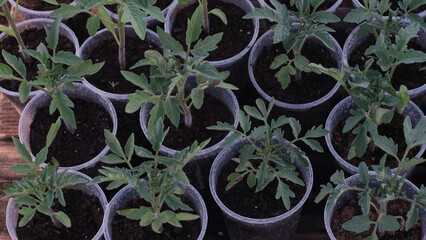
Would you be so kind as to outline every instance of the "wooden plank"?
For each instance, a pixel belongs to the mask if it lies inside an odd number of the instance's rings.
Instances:
[[[1,93],[0,94],[0,139],[10,138],[10,136],[17,136],[18,134],[17,128],[19,121],[19,114],[18,114],[13,106],[7,98]]]

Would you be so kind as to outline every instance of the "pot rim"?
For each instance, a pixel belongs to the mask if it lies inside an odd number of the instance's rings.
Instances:
[[[344,1],[342,0],[335,0],[335,2],[332,6],[325,10],[323,11],[330,12],[334,13],[341,4]],[[271,10],[274,10],[264,1],[266,0],[258,0],[259,3],[261,8],[267,8]]]

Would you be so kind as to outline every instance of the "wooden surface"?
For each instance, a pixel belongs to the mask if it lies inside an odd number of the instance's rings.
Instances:
[[[18,176],[8,170],[13,165],[22,161],[17,153],[14,149],[13,143],[10,136],[18,136],[18,127],[19,115],[11,104],[4,95],[0,94],[0,197],[4,196],[3,195],[3,183],[10,182]],[[5,215],[7,200],[0,200],[0,239],[3,240],[10,239],[6,229],[5,222]]]

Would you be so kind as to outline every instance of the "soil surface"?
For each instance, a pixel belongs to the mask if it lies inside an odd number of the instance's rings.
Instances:
[[[65,240],[86,239],[91,239],[95,236],[102,224],[103,216],[103,210],[99,201],[96,197],[88,195],[80,191],[69,189],[63,189],[64,197],[66,201],[66,207],[61,206],[57,200],[55,200],[53,209],[56,211],[63,211],[70,217],[72,225],[70,228],[63,227],[59,228],[54,226],[48,216],[37,212],[32,220],[25,226],[17,229],[17,234],[20,239],[32,239],[36,240],[57,239]]]
[[[373,153],[368,148],[365,154],[361,158],[355,157],[349,160],[347,158],[352,142],[355,137],[355,135],[350,131],[347,133],[342,134],[343,127],[346,120],[346,117],[345,120],[338,123],[334,130],[332,134],[332,139],[333,145],[336,151],[340,156],[351,164],[357,167],[361,162],[365,162],[370,169],[372,165],[378,165],[385,152],[377,147]],[[388,124],[383,124],[378,127],[379,134],[392,138],[398,146],[398,156],[401,157],[404,153],[406,146],[403,130],[403,126],[404,116],[396,113],[392,121]],[[388,156],[387,160],[386,165],[391,168],[397,168],[397,160],[390,156]],[[409,157],[413,157],[418,153],[419,149],[415,148],[409,152]]]
[[[57,0],[57,1],[59,4],[59,5],[53,5],[41,0],[20,0],[19,5],[20,5],[28,9],[39,11],[48,11],[56,9],[60,7],[60,3],[61,4],[69,4],[73,2],[73,0]]]
[[[324,74],[320,75],[313,73],[306,73],[302,72],[302,82],[296,82],[293,77],[289,86],[284,91],[275,75],[280,69],[272,70],[270,67],[275,57],[286,52],[282,44],[276,44],[268,48],[266,46],[261,52],[254,67],[254,75],[259,86],[264,92],[278,100],[288,103],[299,104],[314,101],[326,95],[336,84],[336,80]],[[308,40],[302,50],[302,55],[309,59],[313,63],[320,63],[326,67],[333,67],[337,68],[337,62],[334,60],[329,52],[329,49],[322,45],[313,44],[312,40]]]
[[[346,198],[347,205],[340,209],[335,212],[332,218],[331,227],[336,239],[341,240],[361,240],[370,236],[373,230],[372,226],[370,230],[363,233],[357,234],[356,233],[344,230],[342,226],[343,223],[350,220],[353,216],[362,215],[362,211],[358,204],[359,198],[357,194],[352,194]],[[419,223],[415,225],[407,232],[403,231],[388,232],[383,236],[379,237],[380,240],[417,240],[421,238],[422,230]],[[389,202],[387,211],[389,215],[406,217],[406,215],[410,208],[410,204],[408,202],[401,200],[396,200]],[[378,215],[372,210],[368,217],[373,221],[377,220]]]
[[[229,23],[226,25],[217,17],[212,14],[209,14],[210,29],[210,35],[223,32],[222,40],[218,44],[218,48],[210,53],[210,54],[207,58],[208,61],[214,61],[223,60],[234,56],[245,49],[250,42],[254,32],[254,27],[251,19],[243,19],[243,16],[247,14],[240,8],[234,4],[224,3],[218,0],[209,0],[208,5],[209,10],[216,8],[218,8],[224,12]],[[177,15],[171,31],[172,31],[172,36],[178,40],[184,46],[186,46],[185,39],[186,37],[187,21],[192,15],[198,5],[199,4],[193,4],[181,10]],[[203,32],[200,37],[200,39],[204,39],[208,35]]]
[[[206,93],[203,105],[198,111],[194,108],[191,109],[193,120],[193,125],[189,130],[185,125],[181,118],[179,129],[172,125],[168,119],[165,122],[165,129],[170,128],[170,129],[164,141],[163,145],[173,149],[180,150],[192,145],[192,144],[196,139],[200,143],[210,138],[212,138],[206,147],[212,146],[222,140],[228,133],[224,131],[207,130],[206,128],[217,124],[217,121],[226,122],[233,125],[233,116],[225,104]]]
[[[133,93],[140,88],[126,80],[121,74],[118,59],[118,46],[115,40],[113,38],[104,41],[94,48],[88,59],[92,59],[96,63],[101,62],[105,62],[103,68],[97,73],[86,78],[91,84],[100,89],[107,92],[119,94],[126,94]],[[156,50],[161,53],[162,51],[159,47],[152,43],[136,38],[126,36],[126,52],[127,70],[140,60],[144,59],[144,52],[147,50]],[[144,73],[148,78],[150,67],[146,66],[132,70],[133,73],[139,74]]]
[[[219,176],[217,186],[217,194],[224,204],[231,210],[243,216],[253,218],[267,218],[274,217],[287,212],[281,199],[277,200],[275,197],[277,190],[277,186],[278,182],[275,180],[268,184],[260,193],[255,193],[255,188],[249,188],[246,183],[246,178],[227,191],[225,189],[228,182],[227,177],[234,172],[238,164],[232,161],[224,166]],[[291,202],[291,207],[294,207],[303,197],[306,191],[305,187],[286,181],[285,182],[296,195],[294,198],[290,198]],[[298,177],[301,177],[300,173]]]
[[[104,129],[112,130],[112,121],[108,113],[100,105],[87,102],[83,100],[73,100],[75,106],[73,110],[76,118],[77,128],[74,135],[68,131],[63,123],[53,143],[49,148],[48,161],[53,157],[57,159],[61,167],[75,166],[81,164],[90,160],[102,151],[106,145],[104,135]],[[30,138],[30,144],[33,154],[38,153],[45,145],[47,134],[52,123],[56,122],[59,116],[58,110],[51,116],[47,105],[38,110],[31,125]]]
[[[400,85],[404,85],[410,90],[421,86],[426,84],[426,75],[424,71],[420,71],[418,70],[426,66],[426,63],[416,63],[412,64],[402,64],[397,67],[391,80],[393,87],[397,90],[399,89]],[[363,70],[365,62],[370,58],[364,54],[368,47],[375,44],[375,39],[372,35],[366,39],[366,41],[354,49],[348,60],[350,66],[358,66]],[[419,45],[415,43],[413,38],[409,43],[409,48],[422,51],[426,51],[426,49],[422,49]],[[375,63],[372,67],[376,70],[380,70],[380,67]]]
[[[21,35],[25,44],[28,49],[36,49],[39,44],[42,43],[46,44],[45,37],[46,39],[45,29],[38,29],[32,28],[28,29],[21,33]],[[0,49],[4,50],[15,56],[22,58],[19,51],[18,43],[14,37],[6,37],[0,44]],[[67,37],[60,36],[58,44],[57,51],[66,51],[75,52],[75,48],[72,42]],[[26,64],[27,74],[27,80],[33,80],[36,78],[38,69],[37,67],[38,61],[32,58],[32,62]],[[9,90],[14,91],[18,91],[20,83],[16,81],[6,80],[0,82],[0,86]],[[6,64],[6,63],[2,56],[0,56],[0,62]]]
[[[334,0],[326,0],[319,6],[318,10],[326,10],[335,4],[336,1]],[[285,4],[288,9],[290,10],[297,11],[297,8],[295,6],[291,6],[290,4],[290,0],[278,0],[280,3]],[[265,0],[265,1],[269,6],[273,6],[270,2],[269,0]]]
[[[146,227],[141,227],[138,220],[130,220],[123,216],[116,214],[112,221],[112,235],[114,240],[137,239],[162,240],[196,240],[201,232],[201,222],[199,219],[192,221],[183,221],[180,223],[184,226],[182,228],[178,228],[168,224],[163,224],[163,234],[158,234],[153,232],[150,226]],[[141,199],[138,199],[127,202],[125,206],[119,209],[138,208],[141,206],[150,206],[147,202]],[[182,200],[187,204],[189,202]]]

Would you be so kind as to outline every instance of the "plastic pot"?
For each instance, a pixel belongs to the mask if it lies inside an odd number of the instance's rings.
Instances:
[[[286,103],[286,102],[275,100],[274,105],[278,107],[279,113],[289,115],[301,120],[304,126],[308,127],[311,126],[321,124],[326,117],[325,112],[329,112],[330,107],[330,100],[340,87],[340,84],[336,82],[335,86],[325,95],[319,99],[311,102],[299,104]],[[257,62],[262,60],[258,58],[263,49],[273,45],[273,38],[274,32],[271,30],[262,35],[251,50],[249,58],[248,67],[250,79],[253,86],[263,99],[269,102],[272,100],[272,96],[268,95],[258,84],[254,74],[255,66]],[[343,69],[342,51],[337,41],[329,34],[329,38],[332,42],[335,49],[332,53],[332,55],[338,64],[337,69]],[[319,43],[319,41],[315,40],[314,41]],[[317,116],[314,118],[311,116]]]
[[[334,208],[329,213],[326,208],[324,211],[324,221],[326,229],[328,235],[331,240],[337,240],[332,231],[330,225],[334,214],[337,210],[342,208],[347,202],[343,199],[347,199],[348,194],[350,194],[350,191],[347,191],[338,198]],[[404,184],[401,191],[402,193],[406,194],[407,197],[412,198],[414,194],[418,193],[419,189],[415,185],[409,181],[405,179]],[[346,179],[345,181],[349,186],[353,186],[362,187],[363,185],[359,179],[359,175],[357,174]],[[421,240],[426,240],[426,214],[424,210],[421,210],[421,216],[422,235]],[[379,182],[376,182],[371,185],[373,187],[379,186]],[[342,188],[342,185],[339,185],[335,188]],[[374,174],[369,174],[372,176],[377,176]],[[327,201],[326,206],[330,203]]]
[[[106,240],[112,240],[112,223],[113,219],[116,214],[117,210],[122,207],[128,202],[134,199],[139,199],[140,197],[137,191],[129,186],[126,186],[119,191],[111,200],[105,213],[103,221],[104,231],[104,235]],[[208,216],[207,215],[207,210],[202,197],[195,188],[189,185],[190,186],[181,186],[185,192],[182,196],[189,201],[196,214],[200,217],[201,223],[201,231],[197,239],[202,240],[205,234],[207,227]]]
[[[109,39],[113,39],[113,35],[106,29],[98,31],[94,36],[89,37],[82,45],[77,55],[84,60],[89,59],[94,47],[98,46],[102,42]],[[104,91],[96,87],[90,83],[86,80],[82,83],[92,91],[100,95],[109,99],[114,105],[118,104],[123,105],[128,102],[127,94],[117,94]],[[153,43],[159,46],[159,39],[157,34],[151,30],[147,29],[145,40],[146,41]],[[131,37],[138,38],[138,37],[131,26],[127,25],[125,28],[126,35]]]
[[[244,60],[250,50],[255,43],[259,32],[259,19],[253,19],[253,28],[254,33],[249,43],[246,48],[237,54],[232,57],[218,61],[209,61],[212,65],[221,70],[238,69],[237,65],[241,64]],[[179,11],[197,2],[196,0],[190,0],[184,5],[180,5],[176,0],[170,7],[170,9],[166,17],[165,30],[167,33],[171,33],[172,31],[173,24],[177,15]],[[248,0],[220,0],[225,3],[229,3],[237,6],[243,10],[248,13],[254,10],[253,4]]]
[[[362,4],[361,3],[359,0],[352,0],[352,2],[355,8],[364,8],[366,7]],[[423,11],[418,13],[418,15],[422,18],[424,18],[426,15],[426,10]]]
[[[152,17],[150,16],[146,17],[143,19],[147,22],[147,26],[149,27],[154,26],[160,24],[160,22]],[[118,14],[115,13],[107,8],[104,7],[104,8],[106,11],[111,17],[114,21],[114,22],[118,22]],[[173,4],[174,1],[170,1],[172,2],[165,8],[161,11],[165,17],[165,15],[166,15]]]
[[[30,144],[30,140],[31,124],[33,121],[38,109],[49,105],[51,100],[51,96],[43,92],[34,97],[23,110],[22,114],[20,119],[18,128],[19,138],[26,146],[34,158],[31,148]],[[117,131],[118,122],[116,112],[111,102],[107,99],[97,94],[90,90],[82,84],[76,82],[75,87],[75,91],[64,90],[64,93],[68,95],[72,99],[79,99],[84,100],[88,102],[97,104],[101,106],[107,112],[110,117],[113,124],[113,127],[111,132],[115,135]],[[79,165],[67,167],[59,167],[60,170],[67,169],[78,170],[91,167],[95,165],[99,160],[102,156],[106,155],[110,148],[105,144],[105,148],[93,158],[86,162]]]
[[[40,29],[49,26],[53,23],[54,19],[41,18],[36,19],[32,19],[21,22],[17,24],[17,27],[20,32],[26,31],[24,30],[34,28]],[[8,98],[13,104],[16,110],[21,113],[23,108],[25,107],[26,103],[21,103],[19,99],[19,92],[10,91],[4,88],[0,87],[0,91],[8,97]],[[61,22],[60,27],[60,35],[70,40],[75,48],[75,54],[77,53],[80,47],[78,40],[76,36],[72,30],[67,26]],[[38,93],[42,91],[38,90],[36,91],[32,91],[29,96],[28,100],[34,97]],[[0,43],[9,36],[5,33],[0,33]]]
[[[53,10],[45,11],[39,11],[26,8],[21,5],[19,5],[18,12],[19,18],[23,20],[38,18],[50,18],[51,14],[52,14]],[[12,6],[15,11],[16,9],[16,1],[14,0],[8,0],[9,2]],[[70,5],[78,7],[77,6],[79,5],[77,3],[73,1]],[[22,1],[24,0],[20,0]]]
[[[353,175],[358,173],[358,167],[351,164],[344,160],[336,151],[333,145],[333,140],[332,138],[333,132],[338,123],[345,120],[350,115],[350,111],[357,108],[356,104],[351,97],[346,97],[333,108],[328,117],[326,121],[325,127],[329,132],[326,136],[326,143],[328,148],[339,165],[347,172]],[[413,127],[417,124],[417,123],[424,115],[418,106],[411,101],[410,101],[403,111],[402,115],[406,116],[410,116]],[[426,149],[424,144],[416,155],[416,157],[420,158]],[[401,173],[402,174],[406,173],[409,175],[414,169],[414,167],[410,167]],[[374,171],[369,171],[370,174],[374,173]],[[395,172],[396,168],[391,171]]]
[[[324,11],[329,12],[335,12],[336,10],[340,5],[343,1],[344,0],[336,0],[334,4],[329,8]],[[268,4],[264,1],[266,0],[258,0],[259,3],[262,8],[268,8],[272,10],[271,5]]]
[[[370,35],[364,36],[360,38],[357,36],[360,26],[357,26],[351,33],[348,37],[344,45],[343,50],[343,60],[345,65],[349,67],[349,59],[351,55],[355,49],[366,41]],[[415,102],[419,102],[422,98],[422,97],[426,95],[426,84],[419,87],[412,89],[408,90],[411,100]],[[426,31],[421,28],[418,34],[418,38],[414,41],[426,51]],[[409,24],[408,22],[404,24]]]
[[[209,181],[210,190],[216,203],[221,209],[229,235],[231,239],[259,240],[270,239],[294,239],[294,235],[297,229],[299,219],[303,206],[311,192],[313,183],[313,169],[308,159],[309,166],[307,167],[300,166],[296,164],[297,168],[301,174],[302,179],[305,183],[306,191],[301,201],[298,203],[285,213],[274,217],[262,219],[258,219],[246,217],[232,211],[222,202],[217,193],[217,189],[218,179],[222,169],[230,162],[232,158],[237,157],[241,148],[249,142],[245,139],[242,139],[233,145],[222,150],[216,158],[213,164],[210,172]],[[283,150],[282,154],[289,156],[287,152]],[[245,184],[243,181],[241,184]]]
[[[15,198],[10,198],[7,205],[6,214],[6,224],[8,232],[10,236],[13,240],[19,240],[16,233],[16,229],[18,225],[19,215],[18,210],[15,206],[14,201]],[[104,213],[106,212],[108,203],[104,193],[102,189],[100,188],[98,184],[79,184],[72,186],[65,188],[70,189],[79,190],[91,196],[96,196],[98,199],[103,209]],[[93,180],[86,175],[77,171],[69,170],[67,174],[70,175],[76,175],[85,180],[89,181]],[[104,226],[102,225],[95,236],[91,240],[96,240],[101,239],[104,231]],[[84,211],[84,209],[81,210]]]
[[[201,151],[185,166],[185,170],[188,170],[187,175],[189,175],[189,179],[197,179],[190,183],[199,190],[202,189],[207,188],[207,183],[209,171],[212,163],[217,154],[221,151],[220,146],[223,143],[224,139],[219,142]],[[239,109],[239,105],[234,93],[230,90],[220,88],[210,87],[205,90],[205,93],[210,95],[219,100],[227,107],[234,117],[233,126],[238,127],[238,122],[237,112]],[[149,119],[149,113],[153,105],[151,104],[146,104],[141,107],[140,114],[140,122],[142,130],[145,136],[148,137],[147,123]],[[160,151],[161,153],[167,156],[173,156],[177,151],[177,150],[169,148],[161,144]],[[191,75],[185,88],[188,91],[195,87],[195,77]],[[226,137],[232,134],[230,131]]]

